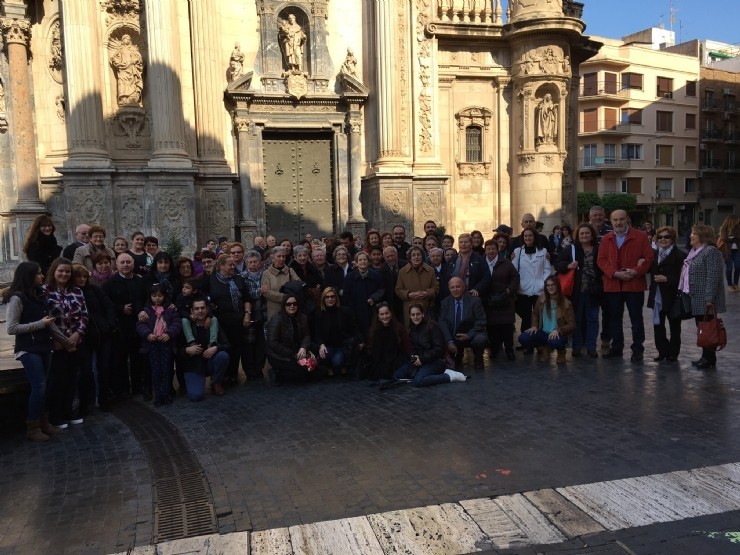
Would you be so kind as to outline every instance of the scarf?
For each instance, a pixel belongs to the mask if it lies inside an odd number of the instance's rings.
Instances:
[[[102,286],[107,280],[111,278],[114,274],[112,270],[107,273],[102,273],[95,269],[94,268],[92,275],[97,282]]]
[[[151,306],[152,309],[156,316],[155,324],[153,330],[153,335],[159,337],[167,332],[167,327],[163,317],[164,310],[165,310],[163,306]]]
[[[169,294],[171,299],[174,292],[170,280],[170,275],[167,273],[163,273],[155,270],[154,276],[155,274],[156,282],[162,285]]]
[[[685,293],[690,293],[689,270],[693,259],[697,257],[700,252],[704,249],[705,245],[701,245],[700,247],[696,248],[692,248],[684,262],[683,265],[679,282],[679,290]]]
[[[241,312],[241,293],[235,281],[234,276],[229,277],[225,276],[219,272],[216,272],[216,277],[218,281],[226,285],[228,285],[233,309],[237,313]]]

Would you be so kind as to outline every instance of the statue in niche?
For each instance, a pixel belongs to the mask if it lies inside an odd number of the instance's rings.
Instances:
[[[341,68],[341,73],[352,77],[357,78],[357,60],[351,48],[348,48],[346,57],[344,62]]]
[[[546,93],[540,102],[537,107],[537,124],[536,134],[537,146],[544,145],[554,145],[557,134],[557,117],[558,107],[553,101],[551,93]]]
[[[232,52],[230,57],[229,68],[227,72],[227,81],[231,83],[243,75],[243,69],[244,55],[241,51],[239,42],[237,42],[233,51]]]
[[[301,72],[303,63],[303,47],[307,40],[306,34],[297,22],[294,14],[290,14],[287,20],[278,19],[278,26],[279,30],[278,34],[284,57],[288,70],[291,71]]]
[[[111,39],[112,48],[116,51],[111,58],[110,63],[115,73],[117,81],[117,100],[119,106],[140,106],[142,101],[144,61],[138,47],[132,43],[130,35],[124,34],[120,41],[116,39]]]

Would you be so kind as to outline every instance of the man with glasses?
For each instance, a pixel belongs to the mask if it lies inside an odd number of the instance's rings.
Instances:
[[[406,232],[404,226],[400,225],[397,225],[393,227],[392,233],[393,245],[396,249],[397,253],[399,259],[405,261],[407,257],[407,252],[411,245],[406,241]]]
[[[645,334],[642,311],[644,300],[644,293],[647,288],[646,274],[651,268],[654,258],[654,254],[647,234],[631,226],[630,218],[625,210],[614,210],[611,215],[613,231],[604,236],[600,244],[598,255],[598,266],[603,272],[604,294],[607,305],[612,340],[610,349],[603,358],[621,358],[624,345],[623,314],[626,305],[630,318],[632,331],[631,362],[639,362],[643,360]]]
[[[75,231],[75,241],[63,249],[62,256],[70,261],[74,258],[75,250],[88,244],[90,240],[90,226],[84,223],[79,225],[78,225]]]

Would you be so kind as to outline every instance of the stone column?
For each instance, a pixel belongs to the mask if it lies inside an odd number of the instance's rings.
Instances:
[[[148,58],[147,77],[148,99],[153,121],[152,129],[153,151],[149,166],[153,168],[191,168],[192,164],[185,149],[184,119],[182,109],[182,93],[178,74],[180,66],[178,42],[179,32],[177,26],[178,14],[172,0],[145,1],[146,15]]]
[[[382,164],[385,159],[401,157],[402,152],[401,139],[399,129],[399,121],[400,115],[398,89],[394,66],[399,61],[393,56],[376,56],[377,88],[378,140],[378,163]],[[375,0],[375,34],[376,44],[379,49],[386,48],[392,50],[396,44],[396,39],[393,3],[383,0]]]
[[[64,167],[109,167],[111,163],[109,155],[105,148],[104,118],[102,109],[101,86],[98,71],[100,67],[99,50],[90,46],[98,43],[95,18],[97,17],[96,3],[73,0],[63,0],[62,7],[63,34],[65,53],[65,77],[68,108],[67,130],[69,147],[69,157]]]
[[[348,117],[349,144],[350,164],[349,195],[349,217],[347,223],[347,229],[356,234],[363,236],[366,231],[366,221],[362,214],[362,207],[360,198],[361,192],[361,140],[362,124],[359,112],[359,106],[356,111],[351,111]]]
[[[239,224],[243,241],[251,236],[253,242],[257,227],[253,210],[253,201],[252,186],[250,168],[250,159],[249,155],[250,145],[250,124],[247,118],[239,117],[234,117],[234,124],[238,138],[237,151],[238,161],[238,169],[241,203],[241,220]]]
[[[223,72],[219,71],[217,65],[221,52],[218,47],[221,43],[218,22],[216,0],[189,0],[192,50],[199,54],[193,57],[193,64],[195,95],[197,149],[201,170],[205,172],[217,172],[222,173],[230,171],[226,162],[222,140],[223,131],[221,124]]]
[[[32,93],[28,63],[31,28],[29,21],[24,18],[25,7],[19,6],[24,11],[19,14],[21,18],[8,17],[0,19],[7,50],[9,73],[6,91],[9,95],[8,111],[12,113],[11,130],[15,148],[14,159],[16,170],[17,203],[13,212],[37,213],[47,211],[40,199],[33,115]],[[6,14],[10,15],[12,5],[6,5]],[[19,226],[19,238],[23,236]]]

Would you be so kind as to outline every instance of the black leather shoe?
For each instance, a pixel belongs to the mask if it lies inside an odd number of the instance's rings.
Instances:
[[[506,353],[508,360],[513,361],[517,360],[516,359],[516,356],[514,351],[513,350],[511,351],[507,351]]]
[[[707,360],[703,357],[698,360],[694,361],[691,362],[692,366],[697,367],[707,362]]]
[[[594,350],[595,351],[588,351],[587,353],[589,357],[593,358],[597,358],[599,357],[598,352]]]
[[[666,362],[672,363],[676,361],[677,359],[676,357],[668,356],[666,356],[665,359]]]
[[[696,368],[705,370],[708,369],[714,369],[716,366],[716,362],[714,362],[704,359],[703,361],[696,365]]]
[[[660,362],[665,360],[666,358],[666,356],[662,355],[657,356],[659,357],[654,357],[653,360],[657,362]]]
[[[611,358],[622,358],[623,354],[622,351],[611,350],[606,353],[602,355],[602,358],[610,359]]]
[[[636,352],[631,355],[631,359],[629,359],[633,362],[642,362],[644,358],[644,354],[640,352]]]

